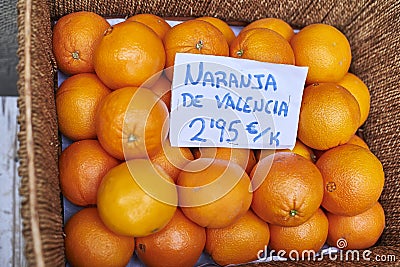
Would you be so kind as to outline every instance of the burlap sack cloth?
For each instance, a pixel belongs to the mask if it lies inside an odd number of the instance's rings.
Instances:
[[[363,129],[364,138],[375,155],[382,161],[386,177],[386,183],[380,200],[386,212],[386,227],[379,243],[372,250],[374,254],[393,254],[397,256],[397,262],[387,263],[391,266],[400,263],[399,219],[400,215],[400,177],[399,172],[400,94],[399,90],[400,50],[400,4],[398,0],[382,1],[350,1],[338,0],[328,1],[296,0],[252,1],[248,0],[208,1],[194,0],[180,1],[133,1],[129,0],[101,1],[78,0],[70,1],[20,0],[18,4],[19,48],[19,92],[20,126],[19,141],[20,173],[22,180],[20,191],[24,200],[21,209],[24,222],[25,249],[27,260],[31,266],[60,266],[65,264],[63,243],[62,212],[57,164],[60,151],[60,144],[54,99],[56,67],[51,47],[51,26],[53,21],[70,12],[82,10],[92,11],[107,17],[124,17],[139,13],[153,13],[163,17],[180,17],[215,16],[229,22],[240,22],[247,23],[263,17],[273,17],[282,18],[296,28],[301,28],[311,23],[323,22],[335,26],[345,34],[351,43],[353,58],[351,71],[359,76],[369,87],[371,94],[371,108],[370,115]],[[285,265],[304,266],[323,264],[327,266],[344,263],[327,259],[322,262],[278,262],[255,264],[255,266]],[[352,261],[352,265],[367,266],[376,266],[377,262],[358,262]]]

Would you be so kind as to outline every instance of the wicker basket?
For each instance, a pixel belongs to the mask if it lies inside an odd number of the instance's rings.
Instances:
[[[400,52],[400,2],[396,0],[383,1],[363,0],[358,1],[332,0],[322,1],[302,0],[293,0],[253,1],[249,0],[207,1],[179,1],[107,0],[103,1],[75,0],[70,1],[18,0],[19,50],[19,82],[18,80],[20,114],[18,119],[20,125],[19,140],[20,174],[22,178],[20,190],[23,200],[21,209],[26,243],[25,252],[29,264],[35,266],[65,266],[63,231],[62,207],[58,177],[58,157],[61,149],[56,116],[54,94],[56,86],[56,67],[51,47],[51,27],[53,21],[68,13],[83,10],[92,11],[106,17],[124,17],[139,13],[152,13],[164,17],[178,17],[215,16],[232,23],[247,23],[263,17],[275,17],[282,18],[296,28],[300,28],[311,23],[321,22],[333,25],[345,33],[351,44],[353,56],[351,71],[363,79],[371,91],[371,108],[370,115],[363,128],[363,136],[374,154],[382,161],[386,177],[386,183],[380,200],[386,212],[386,226],[380,241],[372,250],[372,255],[396,255],[397,261],[386,263],[391,266],[400,264],[400,241],[399,237],[400,225],[400,165],[399,161],[400,153],[400,93],[399,88]],[[306,266],[314,265],[316,262],[306,261],[302,262],[276,262],[255,264],[251,266],[295,265]],[[352,264],[362,266],[377,266],[377,261],[353,261]],[[325,259],[319,264],[332,265],[343,264],[343,262]]]

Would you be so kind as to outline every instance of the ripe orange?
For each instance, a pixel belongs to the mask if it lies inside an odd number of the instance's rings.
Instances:
[[[368,145],[367,145],[363,139],[356,134],[354,135],[353,135],[347,143],[344,144],[350,144],[357,145],[364,148],[369,149]],[[328,150],[314,150],[314,152],[316,159],[318,159]]]
[[[277,151],[274,149],[254,149],[253,151],[256,159],[256,163],[257,162],[266,157],[275,153]]]
[[[265,62],[295,65],[295,59],[292,48],[287,40],[279,34],[272,30],[264,28],[255,28],[244,31],[241,31],[230,46],[230,56],[232,57],[256,60]]]
[[[258,252],[265,249],[269,242],[270,234],[268,224],[255,215],[250,209],[245,214],[232,224],[223,228],[206,229],[207,237],[206,250],[217,264],[222,265],[246,263],[257,259]]]
[[[62,193],[68,200],[77,205],[84,206],[96,204],[97,195],[97,191],[103,177],[109,170],[119,164],[119,161],[108,154],[101,146],[97,140],[81,140],[73,143],[62,152],[59,158],[59,176]]]
[[[309,67],[306,82],[308,84],[320,82],[337,82],[341,80],[348,71],[349,69],[352,57],[350,45],[345,35],[333,26],[324,24],[312,24],[305,27],[292,37],[290,43],[293,49],[295,57],[296,65]]]
[[[165,170],[168,175],[172,178],[175,183],[179,175],[179,174],[186,164],[193,160],[194,158],[190,149],[186,147],[172,147],[169,138],[162,143],[162,147],[159,151],[149,159],[153,162],[151,163],[157,164]]]
[[[144,237],[140,237],[136,239],[136,251],[139,258],[147,267],[194,267],[201,254],[205,245],[206,239],[206,233],[204,228],[196,224],[184,216],[184,215],[178,208],[168,224],[160,231],[154,234]]]
[[[311,148],[310,148],[305,145],[299,140],[297,138],[295,145],[292,150],[288,149],[280,149],[273,151],[275,150],[258,150],[258,156],[257,154],[258,160],[259,160],[275,152],[292,152],[302,156],[307,159],[313,162],[315,160],[315,156],[314,153]]]
[[[67,260],[72,266],[91,266],[95,267],[99,266],[110,267],[125,267],[133,255],[135,247],[135,242],[134,238],[115,234],[104,225],[99,216],[96,208],[84,208],[73,215],[67,222],[64,227],[65,237],[65,252]]]
[[[127,21],[134,21],[142,23],[150,28],[158,35],[161,40],[163,39],[166,33],[171,27],[164,19],[156,15],[152,14],[137,14],[128,18],[127,17]]]
[[[169,110],[170,110],[171,102],[171,85],[172,87],[171,81],[167,78],[165,74],[161,74],[159,77],[155,77],[156,81],[154,83],[153,78],[152,78],[146,82],[141,86],[146,87],[147,87],[157,95],[166,105],[168,109]]]
[[[368,88],[365,84],[360,78],[355,75],[351,73],[348,73],[337,83],[347,89],[350,93],[354,96],[358,103],[360,108],[360,115],[361,113],[359,126],[361,126],[366,120],[369,114],[370,106],[370,94]]]
[[[256,163],[256,161],[253,150],[247,149],[233,148],[221,147],[204,147],[194,150],[194,158],[212,158],[228,160],[235,163],[239,165],[249,174]]]
[[[286,254],[283,256],[287,258],[293,257],[296,259],[300,259],[304,255],[306,260],[306,256],[313,256],[312,254],[303,254],[304,251],[309,251],[311,250],[316,253],[320,251],[327,239],[328,233],[328,219],[322,210],[318,209],[312,216],[312,217],[300,225],[293,227],[284,227],[276,225],[270,225],[270,230],[271,234],[270,241],[270,248],[276,251],[284,250]],[[298,254],[291,252],[295,250]]]
[[[200,17],[196,19],[199,20],[205,21],[211,24],[221,31],[223,34],[229,46],[231,43],[235,38],[236,37],[233,31],[229,25],[224,21],[218,18],[214,17]]]
[[[323,83],[319,84],[313,84],[308,86],[304,89],[299,119],[298,130],[298,138],[306,145],[314,149],[321,150],[325,150],[346,143],[356,132],[359,126],[360,112],[356,99],[344,88],[334,83]]]
[[[177,183],[180,187],[178,187],[179,197],[179,202],[183,212],[187,217],[201,226],[211,228],[218,228],[225,227],[231,224],[247,212],[250,206],[252,200],[252,196],[249,177],[241,167],[235,163],[219,159],[214,159],[200,158],[188,163],[179,175]]]
[[[189,20],[172,27],[167,33],[164,38],[164,42],[166,57],[166,74],[168,79],[172,81],[173,73],[173,68],[171,68],[174,64],[175,57],[176,53],[188,53],[212,55],[223,56],[229,56],[229,46],[222,32],[211,24],[207,22],[199,20]]]
[[[331,149],[325,152],[317,161],[316,165],[320,170],[324,180],[324,198],[321,205],[330,212],[338,215],[351,216],[361,213],[372,207],[378,199],[383,189],[384,181],[384,174],[381,162],[367,149],[356,145],[346,144]]]
[[[97,205],[100,217],[106,226],[116,233],[123,235],[138,237],[149,235],[160,231],[171,219],[175,213],[178,197],[175,185],[170,177],[160,168],[155,167],[149,160],[143,159],[135,159],[123,163],[111,169],[104,177],[99,187],[97,197]]]
[[[245,31],[250,29],[259,28],[266,28],[272,30],[276,32],[286,39],[288,42],[294,35],[294,31],[293,29],[288,23],[281,19],[277,18],[263,18],[252,22],[242,29],[242,31]]]
[[[156,95],[148,89],[141,87],[126,87],[114,91],[105,98],[101,103],[96,114],[96,118],[95,122],[97,135],[100,143],[108,153],[121,160],[135,158],[144,158],[153,155],[158,152],[161,147],[162,142],[166,139],[167,135],[168,111],[164,103],[158,99]]]
[[[367,149],[369,149],[369,147],[362,138],[355,134],[355,136],[354,134],[346,144],[350,144],[357,145],[361,147],[363,147]]]
[[[288,149],[277,150],[277,152],[281,151],[286,152],[292,152],[302,156],[307,159],[313,162],[315,160],[315,156],[313,153],[312,149],[303,144],[300,140],[297,139],[294,147],[292,150]]]
[[[96,139],[95,120],[95,114],[100,102],[111,92],[98,78],[95,74],[89,73],[81,73],[67,78],[56,92],[56,106],[58,123],[60,132],[71,140]]]
[[[264,158],[257,163],[251,172],[252,185],[259,185],[253,193],[253,201],[251,207],[256,214],[266,222],[282,226],[297,226],[305,222],[314,214],[321,204],[323,196],[323,182],[321,174],[317,167],[310,161],[299,155],[291,152],[278,152],[265,158]]]
[[[53,29],[52,47],[58,69],[68,75],[70,75],[87,72],[94,72],[93,59],[93,53],[105,31],[110,26],[106,19],[92,12],[81,11],[68,14],[60,18],[55,25]]]
[[[382,206],[377,202],[369,209],[360,214],[352,216],[346,216],[336,215],[328,212],[327,214],[329,225],[328,244],[332,246],[336,246],[342,249],[367,249],[375,244],[383,232],[385,225],[385,215]]]
[[[163,43],[156,33],[148,27],[139,22],[129,21],[124,21],[109,28],[105,33],[94,53],[94,67],[97,74],[102,81],[111,89],[116,89],[128,86],[140,86],[148,79],[156,74],[160,75],[165,63],[165,55]]]

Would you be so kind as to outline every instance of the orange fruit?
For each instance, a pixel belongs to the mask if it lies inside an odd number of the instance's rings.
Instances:
[[[310,161],[299,155],[291,152],[279,152],[262,159],[258,162],[253,169],[251,174],[252,184],[255,189],[253,193],[253,201],[251,207],[256,214],[266,222],[282,226],[297,226],[305,222],[314,214],[321,204],[323,196],[323,182],[321,174],[317,167]],[[260,185],[256,188],[255,184]]]
[[[148,89],[141,87],[126,87],[114,91],[107,96],[101,103],[96,114],[95,122],[97,135],[100,143],[108,153],[119,159],[143,158],[156,154],[161,147],[162,142],[166,139],[168,127],[168,111],[164,103],[152,92]]]
[[[235,148],[221,147],[204,147],[194,150],[194,158],[212,158],[228,160],[235,163],[239,165],[249,174],[256,163],[256,161],[253,150],[247,149]]]
[[[246,263],[257,259],[258,252],[265,249],[269,242],[270,234],[268,224],[255,215],[250,209],[245,214],[232,224],[223,228],[206,229],[207,237],[206,246],[206,250],[217,264],[222,265]]]
[[[247,212],[250,206],[252,200],[252,196],[249,177],[241,167],[235,163],[219,159],[213,159],[201,158],[189,162],[184,168],[179,175],[177,183],[180,187],[178,187],[180,205],[184,214],[190,219],[201,226],[211,228],[218,228],[225,227],[231,224]]]
[[[297,139],[295,145],[292,150],[288,149],[277,150],[277,152],[281,151],[286,152],[292,152],[302,156],[307,159],[314,162],[315,156],[313,153],[312,149],[303,144],[300,140]]]
[[[67,78],[60,86],[56,93],[56,106],[58,123],[60,132],[71,140],[96,139],[95,120],[95,114],[100,102],[111,92],[98,78],[95,74],[89,73],[81,73]]]
[[[171,81],[167,78],[165,74],[163,74],[158,77],[155,77],[157,81],[153,82],[153,78],[152,78],[142,85],[143,87],[147,87],[148,82],[150,86],[148,88],[156,94],[166,105],[168,109],[169,110],[170,110],[171,102],[171,85],[172,87]]]
[[[67,222],[64,227],[65,237],[65,252],[67,261],[73,266],[98,266],[123,267],[127,265],[133,255],[135,247],[135,241],[133,237],[129,237],[116,234],[110,230],[104,225],[99,216],[96,208],[92,207],[83,209],[74,214]]]
[[[230,56],[236,58],[241,58],[273,63],[286,64],[295,65],[295,59],[292,48],[287,40],[279,34],[272,30],[264,28],[255,28],[244,31],[241,31],[230,46]]]
[[[353,135],[347,143],[344,144],[350,144],[357,145],[363,147],[367,149],[369,149],[368,145],[367,145],[363,139],[356,134],[354,135]],[[322,155],[322,154],[326,152],[328,150],[314,150],[314,152],[316,159],[319,159]]]
[[[163,39],[166,33],[171,27],[164,19],[156,15],[152,14],[137,14],[128,18],[127,17],[127,21],[134,21],[142,23],[150,28],[158,35],[161,40]]]
[[[207,17],[200,17],[196,19],[199,20],[205,21],[211,24],[221,31],[223,34],[229,46],[235,37],[236,37],[233,31],[229,25],[224,21],[218,18],[214,17],[210,17],[206,16]]]
[[[321,150],[325,150],[346,143],[356,132],[359,126],[360,112],[356,99],[344,88],[334,83],[322,83],[320,84],[314,84],[307,86],[304,90],[300,111],[297,137],[306,145],[314,149]]]
[[[184,167],[187,163],[194,159],[194,158],[190,149],[186,147],[173,147],[171,146],[169,138],[163,142],[161,150],[154,155],[150,159],[153,163],[158,165],[164,169],[168,175],[172,178],[174,182],[176,182],[180,172]]]
[[[269,245],[272,250],[279,251],[281,250],[286,251],[284,257],[293,257],[305,255],[307,258],[307,254],[301,254],[305,251],[312,251],[316,253],[320,251],[327,239],[328,233],[328,219],[322,210],[318,209],[309,219],[300,225],[293,227],[284,227],[276,225],[270,225],[271,236]],[[299,253],[298,256],[291,251],[295,251]],[[312,254],[308,254],[308,255],[312,256]]]
[[[62,152],[59,158],[59,176],[61,189],[64,196],[71,202],[77,205],[82,206],[92,205],[96,204],[97,195],[97,191],[103,177],[109,170],[119,164],[119,161],[108,154],[101,146],[97,140],[81,140],[73,143],[65,149]]]
[[[361,126],[366,120],[369,114],[370,106],[370,94],[368,88],[365,84],[360,78],[355,75],[351,73],[345,73],[344,77],[337,83],[347,89],[355,98],[357,101],[359,105],[361,117],[360,115],[360,121],[359,126]]]
[[[345,35],[333,26],[324,24],[312,24],[305,27],[292,37],[290,41],[295,56],[296,66],[305,66],[309,67],[306,82],[308,84],[322,82],[337,82],[341,80],[348,71],[349,69],[352,57],[350,45]]]
[[[116,233],[123,235],[138,237],[145,236],[160,231],[171,219],[175,213],[177,202],[177,191],[175,185],[170,177],[159,167],[154,166],[149,160],[143,159],[135,159],[123,163],[111,169],[103,178],[98,190],[97,199],[97,205],[100,217],[106,226]]]
[[[148,267],[193,267],[198,260],[204,248],[206,240],[206,233],[204,228],[196,224],[184,216],[184,215],[178,208],[168,224],[160,231],[154,234],[144,237],[140,237],[136,239],[136,252],[140,260]]]
[[[277,18],[263,18],[254,21],[242,29],[242,31],[245,31],[250,29],[259,28],[266,28],[272,30],[276,32],[286,39],[288,42],[294,35],[294,31],[293,29],[288,23],[281,19]]]
[[[256,163],[257,162],[266,157],[275,153],[276,151],[276,149],[254,149],[253,151],[256,159]]]
[[[382,165],[376,156],[367,149],[356,145],[347,144],[330,149],[326,152],[317,160],[316,165],[320,170],[324,180],[324,197],[321,205],[330,212],[338,215],[351,216],[361,213],[372,207],[380,196],[383,189],[384,181],[384,174]]]
[[[173,68],[171,68],[174,64],[176,53],[187,53],[211,55],[224,56],[229,56],[229,46],[222,32],[211,24],[207,22],[199,20],[189,20],[172,27],[167,33],[164,38],[164,43],[166,55],[166,74],[168,79],[172,81],[173,73]]]
[[[275,150],[275,152],[292,152],[302,156],[307,159],[311,161],[313,161],[315,160],[315,156],[311,148],[310,148],[305,145],[299,140],[297,138],[295,145],[292,150],[288,149],[279,149]],[[269,155],[274,152],[274,150],[258,150],[259,155],[257,156],[259,160]]]
[[[329,222],[328,245],[335,246],[346,250],[351,249],[366,249],[372,246],[377,242],[383,231],[385,226],[385,215],[382,207],[377,201],[371,208],[363,212],[363,213],[352,216],[345,216],[337,215],[327,212],[327,217]]]
[[[355,134],[355,136],[354,134],[346,144],[350,144],[357,145],[361,147],[363,147],[367,149],[369,149],[369,147],[362,138]]]
[[[156,33],[148,27],[139,22],[131,21],[125,21],[108,28],[96,49],[94,53],[94,67],[97,74],[102,81],[111,89],[116,89],[128,86],[140,86],[148,79],[154,75],[160,75],[165,63],[165,55],[163,43]]]
[[[87,72],[94,72],[93,59],[94,51],[103,35],[105,31],[110,25],[106,20],[106,19],[92,12],[82,11],[68,14],[60,18],[55,25],[53,29],[52,44],[52,49],[54,54],[58,69],[68,75],[70,75]]]

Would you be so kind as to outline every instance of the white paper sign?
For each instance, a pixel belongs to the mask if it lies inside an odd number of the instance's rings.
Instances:
[[[308,68],[282,64],[275,64],[235,58],[183,53],[177,53],[175,60],[174,73],[172,87],[170,126],[170,140],[172,146],[191,147],[222,147],[268,149],[294,148],[296,139],[299,115],[303,91]]]

